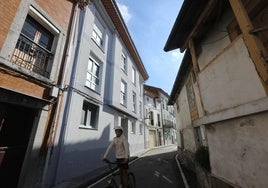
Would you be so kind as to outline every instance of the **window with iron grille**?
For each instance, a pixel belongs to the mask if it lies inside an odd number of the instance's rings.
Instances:
[[[29,15],[28,14],[25,21],[15,48],[10,60],[19,66],[39,74],[48,78],[50,76],[51,66],[53,58],[53,55],[51,51],[54,39],[54,35],[46,28]]]

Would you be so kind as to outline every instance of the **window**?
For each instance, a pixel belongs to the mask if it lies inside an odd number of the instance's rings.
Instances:
[[[160,114],[157,114],[158,126],[161,127]]]
[[[50,75],[52,60],[53,60],[52,47],[54,39],[54,35],[46,28],[34,19],[28,14],[25,21],[15,48],[10,60],[14,63],[21,67],[25,68],[48,78]],[[47,19],[46,22],[50,22]],[[44,19],[46,18],[41,18]],[[49,29],[52,30],[54,29]]]
[[[139,129],[139,134],[142,135],[143,133],[143,126],[144,125],[140,124]]]
[[[154,116],[153,111],[150,111],[150,117],[151,125],[154,125]]]
[[[99,63],[96,62],[93,58],[89,58],[88,65],[86,80],[86,81],[85,85],[90,88],[96,91],[99,91],[100,75],[100,67]]]
[[[122,52],[121,57],[121,68],[126,74],[127,70],[127,60],[126,56],[124,52]]]
[[[83,104],[81,119],[81,123],[80,127],[85,128],[97,129],[97,123],[99,107],[91,103],[85,102]]]
[[[123,81],[121,81],[120,97],[120,104],[124,105],[125,106],[126,106],[127,100],[126,91],[127,93],[127,86],[125,82]]]
[[[136,84],[136,71],[134,67],[132,67],[132,82],[135,86]]]
[[[131,133],[135,134],[136,132],[136,122],[132,122],[131,127]]]
[[[98,46],[102,48],[104,44],[104,28],[101,24],[97,18],[95,18],[95,22],[93,27],[93,31],[92,38],[96,43]]]
[[[136,94],[134,91],[132,94],[132,100],[133,98],[132,102],[133,104],[132,111],[135,112],[136,112],[136,105],[137,107],[136,102]]]

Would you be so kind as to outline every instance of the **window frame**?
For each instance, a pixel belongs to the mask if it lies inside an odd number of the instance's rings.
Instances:
[[[139,129],[139,134],[142,135],[143,135],[143,124],[140,124]]]
[[[120,104],[126,107],[127,105],[127,83],[125,81],[121,80],[120,89]],[[124,87],[124,91],[122,90],[123,88],[122,87],[122,83]]]
[[[136,70],[133,66],[132,68],[132,69],[131,73],[132,71],[131,78],[132,82],[135,86],[136,84],[136,80],[137,74],[136,76],[137,72]]]
[[[80,119],[80,123],[79,128],[90,129],[97,130],[98,128],[99,110],[99,106],[96,105],[87,101],[83,101],[81,115]],[[88,115],[89,111],[90,113],[90,118]]]
[[[122,50],[121,57],[121,69],[126,75],[127,73],[127,57],[126,52],[125,54]]]
[[[93,27],[91,39],[92,37],[92,39],[96,44],[96,45],[102,49],[104,48],[105,40],[105,29],[103,25],[97,17],[96,16],[94,22]]]
[[[55,24],[45,17],[46,13],[42,13],[37,9],[31,5],[28,10],[23,23],[17,23],[17,25],[21,25],[21,30],[19,36],[19,38],[15,41],[17,46],[21,37],[25,38],[27,40],[31,41],[31,43],[41,50],[35,51],[31,50],[28,55],[26,52],[21,52],[34,59],[31,63],[23,60],[21,61],[18,55],[18,51],[16,52],[17,47],[12,45],[13,52],[9,54],[10,61],[15,65],[21,68],[17,69],[19,70],[22,68],[26,70],[28,74],[33,75],[33,73],[39,75],[34,77],[42,80],[42,77],[52,80],[55,78],[56,74],[55,70],[53,68],[59,63],[57,60],[57,55],[59,52],[58,47],[60,44],[58,43],[59,39],[63,37],[63,33],[57,28]],[[37,36],[35,39],[32,39],[23,34],[23,28],[25,23],[29,16],[38,26],[40,31],[43,30],[48,31],[50,36],[52,36],[48,49],[44,48],[43,46],[39,44],[40,38],[39,41]],[[43,58],[40,58],[35,54],[40,54],[41,51],[48,54],[46,62],[38,61]],[[16,61],[20,61],[22,63],[16,63]],[[15,23],[18,21],[16,20],[13,22]],[[38,41],[36,44],[36,39]],[[19,58],[19,60],[16,59]]]
[[[137,122],[133,121],[131,123],[131,132],[132,134],[136,134],[136,123]]]
[[[137,96],[135,92],[133,90],[132,93],[132,112],[136,113],[137,111]]]
[[[94,58],[91,56],[90,55],[88,62],[87,70],[86,74],[86,78],[85,85],[86,87],[97,92],[100,92],[101,82],[101,67],[102,67],[100,62],[99,62]],[[93,65],[97,65],[95,66],[98,67],[98,75],[95,75],[94,70],[93,72],[94,68]],[[94,77],[98,82],[99,83],[95,83],[94,80],[92,80]],[[90,66],[90,62],[92,64],[91,66],[91,70],[89,70]],[[89,79],[88,78],[89,75],[91,79]],[[96,87],[92,87],[93,84]]]

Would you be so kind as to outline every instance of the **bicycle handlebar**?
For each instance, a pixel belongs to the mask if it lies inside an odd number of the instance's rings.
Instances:
[[[109,161],[111,160],[105,159],[104,158],[104,162],[108,163],[109,164],[122,164],[120,163],[115,161],[113,162]]]
[[[109,161],[111,160],[105,159],[103,161],[109,164],[126,164],[124,163],[115,161],[113,162]]]

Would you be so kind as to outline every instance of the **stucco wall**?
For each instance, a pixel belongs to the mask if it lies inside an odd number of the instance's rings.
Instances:
[[[255,68],[253,63],[249,57],[249,55],[242,38],[240,38],[232,44],[214,60],[215,61],[199,74],[200,82],[200,87],[203,99],[205,110],[209,113],[216,112],[225,109],[233,107],[252,101],[265,97],[266,95]]]
[[[189,150],[187,151],[195,152],[196,148],[194,133],[194,128],[193,128],[191,119],[190,114],[189,106],[188,102],[187,95],[186,87],[184,86],[181,91],[179,96],[177,100],[178,100],[177,104],[179,104],[179,110],[176,110],[177,114],[176,118],[177,128],[182,132],[182,139],[180,133],[178,139],[179,148],[180,147],[182,146],[181,139],[183,140],[184,149]]]
[[[191,120],[189,106],[187,96],[186,87],[184,86],[181,91],[178,100],[177,98],[179,104],[179,108],[178,115],[179,116],[178,120],[180,120],[177,122],[181,122],[180,125],[179,129],[183,129],[189,126],[191,126]]]
[[[267,125],[268,119],[268,112],[263,113],[221,122],[206,126],[207,132],[212,173],[221,178],[227,179],[232,183],[244,187],[267,187],[268,181],[267,177],[268,171],[268,162],[267,164],[268,148],[267,144],[268,142],[268,129]]]

